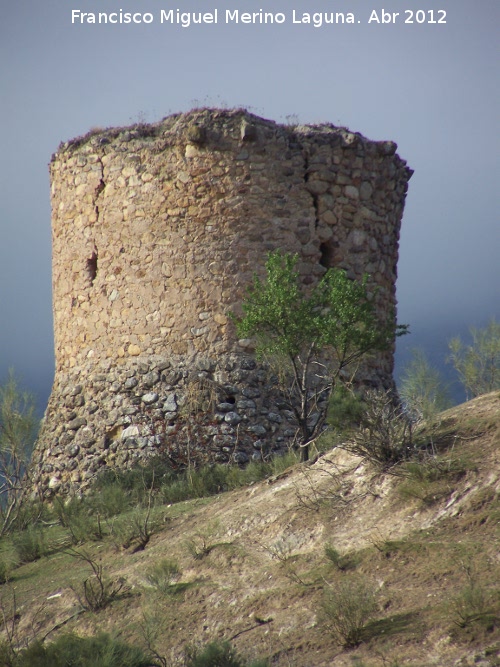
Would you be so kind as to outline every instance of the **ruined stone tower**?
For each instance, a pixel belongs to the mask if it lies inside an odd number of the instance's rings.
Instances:
[[[127,466],[160,451],[175,460],[185,458],[244,462],[264,451],[284,449],[292,441],[296,430],[272,377],[254,359],[250,341],[239,341],[227,313],[237,311],[254,272],[263,270],[267,252],[277,248],[300,254],[299,269],[304,284],[313,284],[327,267],[344,267],[354,279],[366,272],[377,287],[377,308],[382,318],[394,309],[399,230],[410,172],[392,142],[371,142],[360,135],[331,125],[286,127],[241,111],[202,110],[168,117],[159,123],[96,132],[61,145],[50,164],[53,242],[53,295],[56,371],[52,393],[33,460],[39,483],[49,494],[87,485],[102,466]],[[364,380],[388,387],[392,381],[393,353],[382,352],[363,368]]]

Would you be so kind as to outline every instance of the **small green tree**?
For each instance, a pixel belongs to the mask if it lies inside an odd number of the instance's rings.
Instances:
[[[459,337],[453,338],[449,343],[450,354],[449,360],[454,366],[465,389],[467,398],[473,398],[481,394],[487,393],[500,388],[500,324],[493,319],[483,330],[471,326],[470,331],[472,341],[471,345],[465,345]]]
[[[344,270],[330,268],[308,293],[301,287],[296,266],[298,257],[276,251],[269,254],[266,263],[267,278],[263,281],[256,275],[242,305],[244,315],[240,318],[234,317],[240,337],[255,337],[257,356],[267,358],[274,367],[280,370],[290,409],[294,414],[298,428],[298,443],[301,448],[301,459],[305,461],[309,456],[309,444],[322,432],[331,391],[348,369],[352,369],[359,360],[371,351],[388,349],[396,337],[407,332],[407,326],[396,326],[392,317],[382,324],[376,316],[374,304],[368,290],[368,275],[360,281],[349,280]]]
[[[0,535],[4,534],[10,530],[16,522],[23,504],[28,494],[28,467],[37,430],[38,422],[35,416],[35,403],[32,395],[26,392],[21,391],[12,370],[5,384],[0,387]]]
[[[409,363],[405,366],[398,390],[406,410],[415,421],[431,419],[438,413],[451,406],[451,401],[438,370],[431,366],[424,352],[418,349],[414,349]]]

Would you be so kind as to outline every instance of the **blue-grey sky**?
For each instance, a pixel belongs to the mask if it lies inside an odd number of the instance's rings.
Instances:
[[[422,345],[433,360],[445,355],[447,338],[500,317],[500,226],[498,216],[499,143],[498,30],[500,10],[497,0],[338,0],[32,0],[4,1],[0,24],[0,121],[2,129],[2,156],[0,172],[0,381],[13,366],[44,403],[48,397],[53,373],[50,222],[48,161],[60,142],[85,133],[91,128],[124,125],[141,120],[155,121],[172,112],[186,111],[194,106],[245,106],[255,113],[277,121],[328,122],[347,126],[374,140],[392,139],[415,172],[410,185],[402,227],[398,284],[399,320],[411,325],[412,334],[401,341],[397,358],[404,360],[410,347]],[[151,24],[72,24],[72,11],[112,13],[120,11],[152,15]],[[218,13],[219,23],[187,26],[160,22],[161,10]],[[283,24],[226,24],[225,9],[241,12],[269,12],[285,16]],[[297,21],[305,13],[353,12],[354,24],[293,24],[293,9]],[[399,13],[394,23],[368,22],[374,10],[381,19],[382,11]]]

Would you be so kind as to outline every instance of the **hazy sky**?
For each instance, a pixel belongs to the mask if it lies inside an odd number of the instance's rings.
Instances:
[[[500,230],[498,207],[500,112],[498,85],[500,2],[494,0],[345,0],[10,0],[3,0],[0,27],[0,117],[2,140],[0,219],[0,381],[12,365],[44,402],[49,394],[53,371],[49,182],[47,164],[60,142],[85,133],[91,128],[158,120],[171,112],[186,111],[195,106],[245,106],[257,114],[277,121],[328,122],[344,125],[374,140],[391,139],[415,172],[410,184],[401,236],[398,288],[399,321],[410,324],[413,333],[401,342],[398,359],[404,359],[410,347],[423,345],[432,358],[443,356],[448,338],[472,324],[483,326],[492,316],[500,317]],[[114,13],[120,10],[154,18],[150,24],[72,24],[72,11]],[[218,12],[219,23],[189,26],[161,22],[161,11]],[[353,12],[355,24],[293,24],[293,9],[297,20],[308,13]],[[226,12],[273,12],[283,24],[226,24]],[[382,11],[399,13],[394,23],[368,22],[374,9],[381,19]]]

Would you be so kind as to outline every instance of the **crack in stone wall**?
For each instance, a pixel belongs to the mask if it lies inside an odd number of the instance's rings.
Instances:
[[[239,340],[227,313],[240,311],[241,301],[255,271],[263,275],[266,253],[277,248],[299,255],[299,276],[304,285],[313,285],[329,266],[343,267],[354,280],[368,272],[381,320],[396,309],[395,286],[400,224],[410,172],[392,142],[371,142],[360,135],[331,125],[285,127],[242,111],[203,110],[167,117],[158,123],[102,131],[63,144],[51,161],[54,319],[56,370],[53,390],[33,460],[39,485],[46,494],[84,488],[104,466],[125,467],[160,453],[182,462],[188,449],[197,460],[244,462],[274,451],[284,451],[294,441],[296,425],[273,375],[254,359],[252,341]],[[392,386],[392,351],[369,357],[360,370],[360,380],[367,384]]]
[[[315,229],[317,230],[320,221],[319,214],[319,205],[317,193],[316,195],[314,191],[310,192],[310,193],[315,214]],[[304,152],[304,182],[307,184],[309,180],[309,157],[307,153],[308,152]]]

